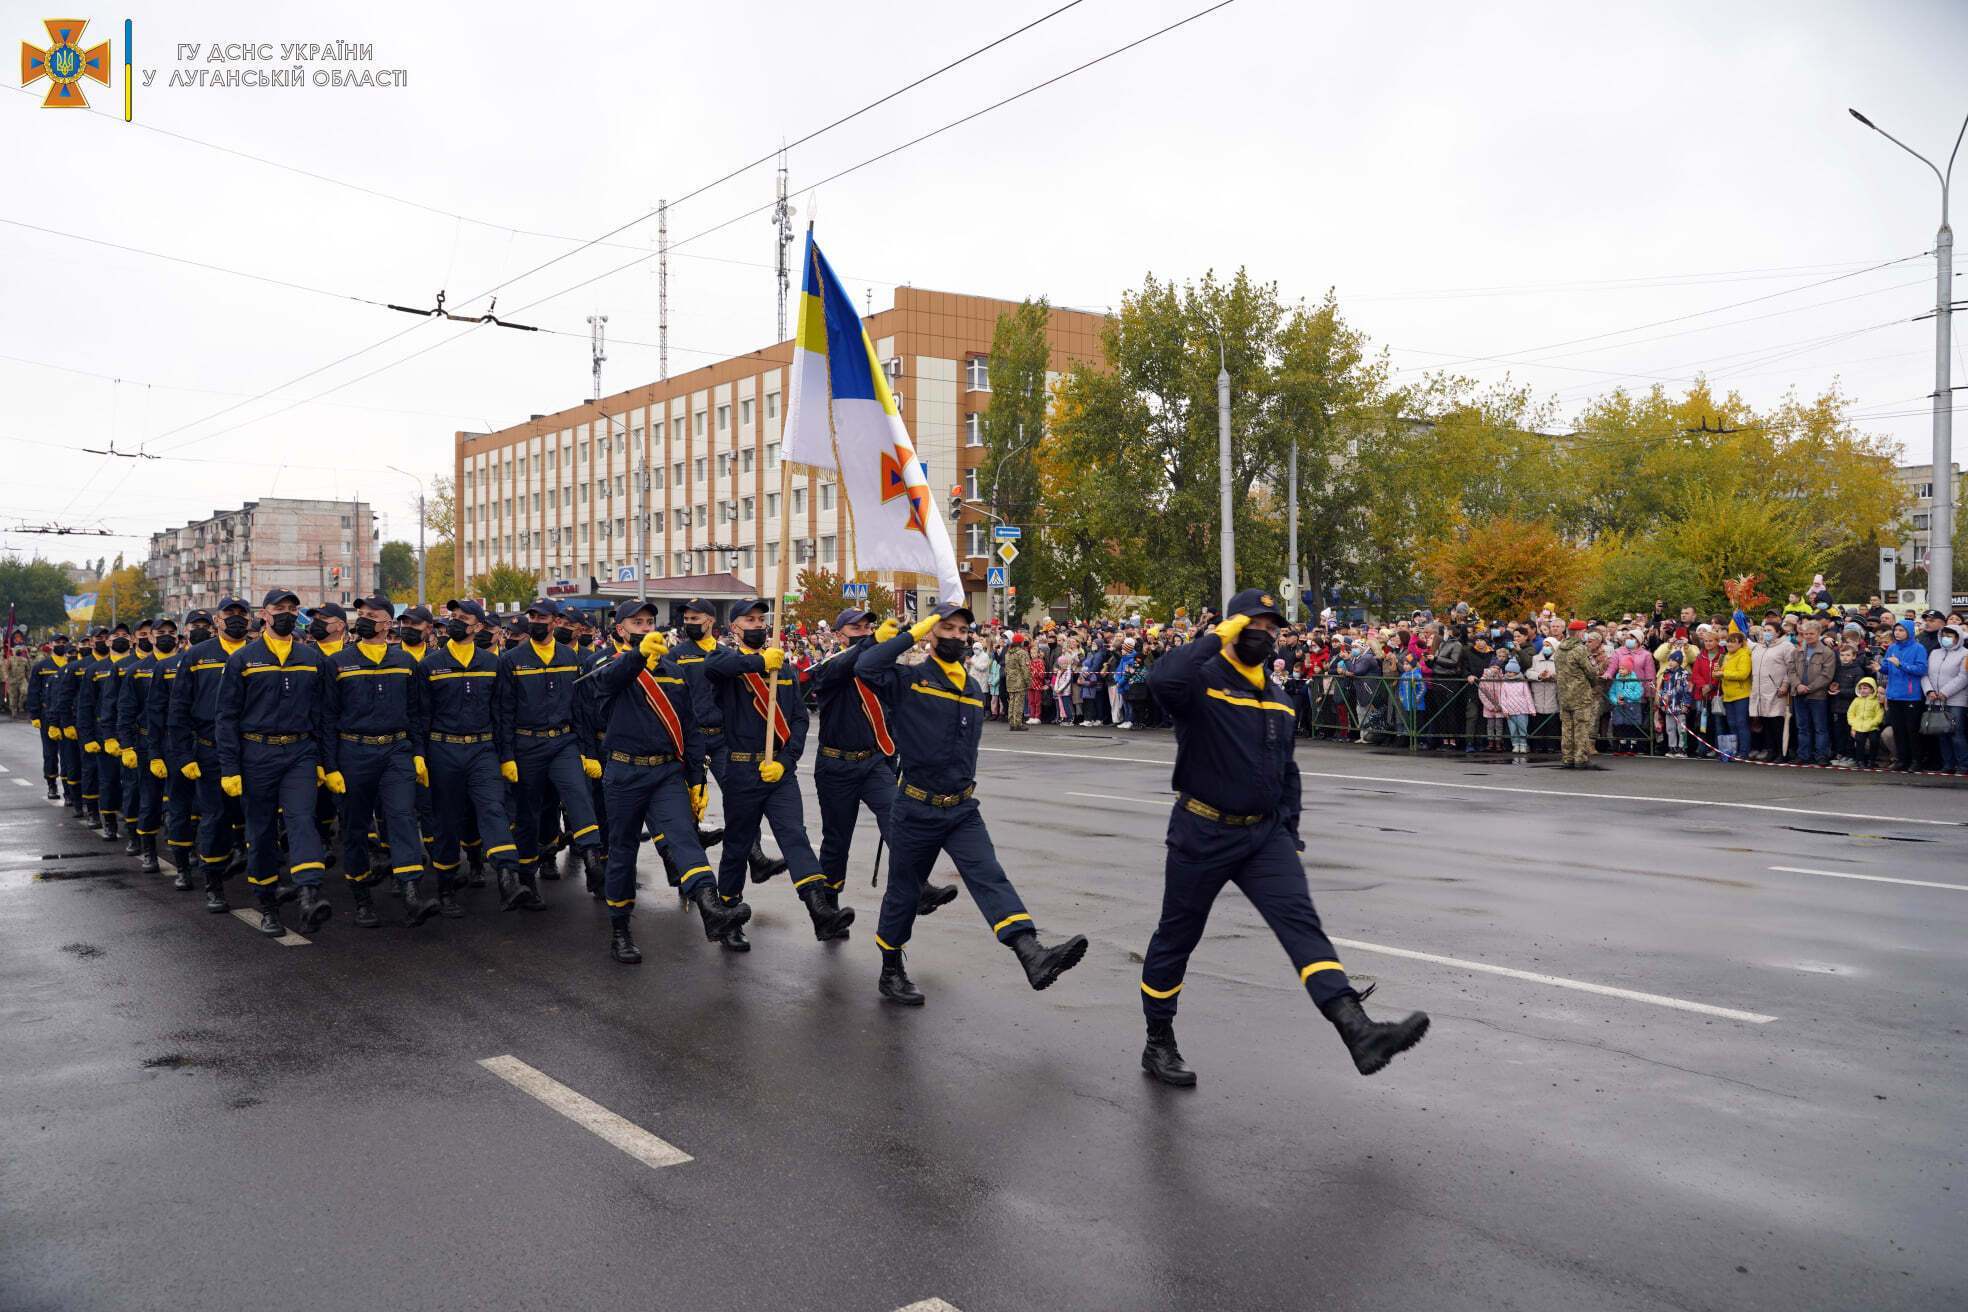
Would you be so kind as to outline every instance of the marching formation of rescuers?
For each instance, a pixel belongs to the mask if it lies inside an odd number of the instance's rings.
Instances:
[[[724,950],[748,952],[746,886],[786,873],[821,943],[850,939],[856,910],[841,903],[855,824],[866,807],[891,858],[876,929],[880,996],[903,1007],[925,1004],[904,963],[916,920],[957,898],[928,877],[939,855],[948,854],[992,934],[1013,953],[1034,990],[1046,989],[1086,955],[1084,935],[1048,945],[998,859],[974,793],[987,694],[964,664],[973,614],[945,604],[910,626],[850,608],[834,624],[848,644],[801,675],[771,641],[766,601],[740,603],[720,644],[711,602],[688,601],[676,645],[658,627],[654,602],[621,605],[603,634],[542,598],[506,631],[475,602],[448,602],[443,620],[379,596],[302,613],[296,594],[274,589],[254,608],[241,598],[186,615],[97,630],[76,650],[60,638],[27,675],[27,711],[41,737],[48,794],[155,874],[168,859],[180,890],[203,886],[208,911],[228,912],[227,880],[243,873],[265,935],[284,935],[283,904],[312,932],[334,915],[322,886],[332,861],[341,865],[357,927],[379,927],[375,890],[393,884],[407,925],[466,914],[458,891],[493,878],[502,910],[542,910],[557,851],[571,852],[608,916],[611,957],[627,965],[643,960],[631,931],[642,842],[656,847],[670,885]],[[1234,881],[1261,913],[1363,1075],[1376,1072],[1426,1034],[1428,1017],[1369,1021],[1312,904],[1302,866],[1293,710],[1267,671],[1281,617],[1271,597],[1253,589],[1231,600],[1223,624],[1157,663],[1151,682],[1178,727],[1162,916],[1144,958],[1141,986],[1148,1033],[1142,1068],[1167,1085],[1196,1084],[1173,1039],[1176,998],[1216,895]],[[812,726],[801,683],[810,685],[819,719],[812,767],[823,832],[818,853],[808,840],[797,778]],[[719,781],[726,827],[706,831],[707,778]],[[768,858],[758,838],[768,824],[783,856]],[[900,659],[926,642],[927,659]]]

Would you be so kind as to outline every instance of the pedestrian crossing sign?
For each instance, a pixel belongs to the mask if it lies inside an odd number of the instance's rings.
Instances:
[[[1006,571],[1004,566],[990,566],[987,571],[987,588],[991,590],[1002,590],[1006,585]]]

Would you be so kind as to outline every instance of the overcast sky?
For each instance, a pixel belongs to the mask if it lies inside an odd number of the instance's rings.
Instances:
[[[1968,4],[1757,2],[1341,5],[1245,0],[813,192],[810,184],[1205,7],[1210,0],[1085,0],[1054,19],[791,153],[794,198],[853,291],[885,309],[896,283],[1106,308],[1150,271],[1176,280],[1243,265],[1296,300],[1336,287],[1345,313],[1406,370],[1451,365],[1486,380],[1509,373],[1573,410],[1596,391],[1708,374],[1759,404],[1840,381],[1869,427],[1927,460],[1932,362],[1933,245],[1940,189],[1921,165],[1846,116],[1847,105],[1941,160],[1968,110]],[[572,334],[556,337],[417,320],[348,298],[483,310],[471,297],[572,249],[582,240],[640,216],[1063,4],[968,5],[726,0],[718,5],[181,3],[93,13],[85,45],[135,29],[135,126],[121,122],[122,85],[85,84],[92,113],[41,110],[39,89],[0,96],[0,454],[0,522],[108,527],[114,539],[0,536],[0,549],[61,559],[144,553],[148,533],[267,495],[367,496],[387,518],[387,536],[415,539],[412,480],[450,470],[454,430],[503,427],[588,396],[587,314],[609,315],[608,392],[657,377],[654,259],[575,288],[654,249],[653,219],[500,290],[498,313]],[[771,343],[776,312],[771,224],[768,165],[672,209],[671,371]],[[284,69],[279,43],[373,42],[373,62],[307,63],[304,70],[407,70],[406,87],[172,88],[173,70]],[[45,5],[7,1],[0,38],[41,43]],[[273,64],[206,62],[213,42],[275,43]],[[111,443],[174,457],[139,462],[81,453]]]

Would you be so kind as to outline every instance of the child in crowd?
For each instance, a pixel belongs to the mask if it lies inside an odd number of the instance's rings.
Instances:
[[[1622,755],[1634,755],[1638,752],[1644,729],[1645,693],[1631,650],[1622,650],[1615,659],[1613,675],[1608,693],[1612,708],[1612,726],[1617,752]]]
[[[1500,693],[1504,677],[1504,660],[1493,660],[1485,666],[1479,679],[1478,693],[1486,728],[1488,750],[1494,752],[1502,751],[1506,720],[1506,714],[1501,704]]]
[[[1684,649],[1669,650],[1667,662],[1661,666],[1657,678],[1656,703],[1664,731],[1668,758],[1686,758],[1687,721],[1693,702],[1692,683],[1684,659]]]
[[[1884,705],[1878,694],[1876,681],[1869,677],[1859,679],[1856,693],[1847,711],[1848,723],[1852,734],[1854,758],[1859,768],[1874,769],[1876,764],[1880,729],[1885,717]]]
[[[1530,685],[1518,660],[1512,657],[1505,662],[1499,682],[1493,685],[1500,710],[1506,716],[1513,758],[1519,764],[1527,764],[1529,723],[1535,707]]]
[[[1401,656],[1402,671],[1396,687],[1396,701],[1400,714],[1401,733],[1412,741],[1416,731],[1418,718],[1426,699],[1426,687],[1420,666],[1420,656],[1410,649]]]

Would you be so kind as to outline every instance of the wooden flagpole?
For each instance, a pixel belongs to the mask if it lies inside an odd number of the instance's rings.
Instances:
[[[783,418],[780,451],[780,497],[781,517],[776,597],[771,612],[777,618],[774,645],[782,648],[785,629],[785,598],[790,587],[789,568],[793,551],[791,498],[791,466],[785,454]],[[774,759],[776,746],[775,731],[779,670],[773,670],[769,676],[764,758],[768,763]],[[831,426],[831,376],[828,372],[829,420]],[[811,247],[812,224],[810,220],[808,228],[808,251]],[[801,313],[796,325],[805,317],[805,304],[803,299]]]

